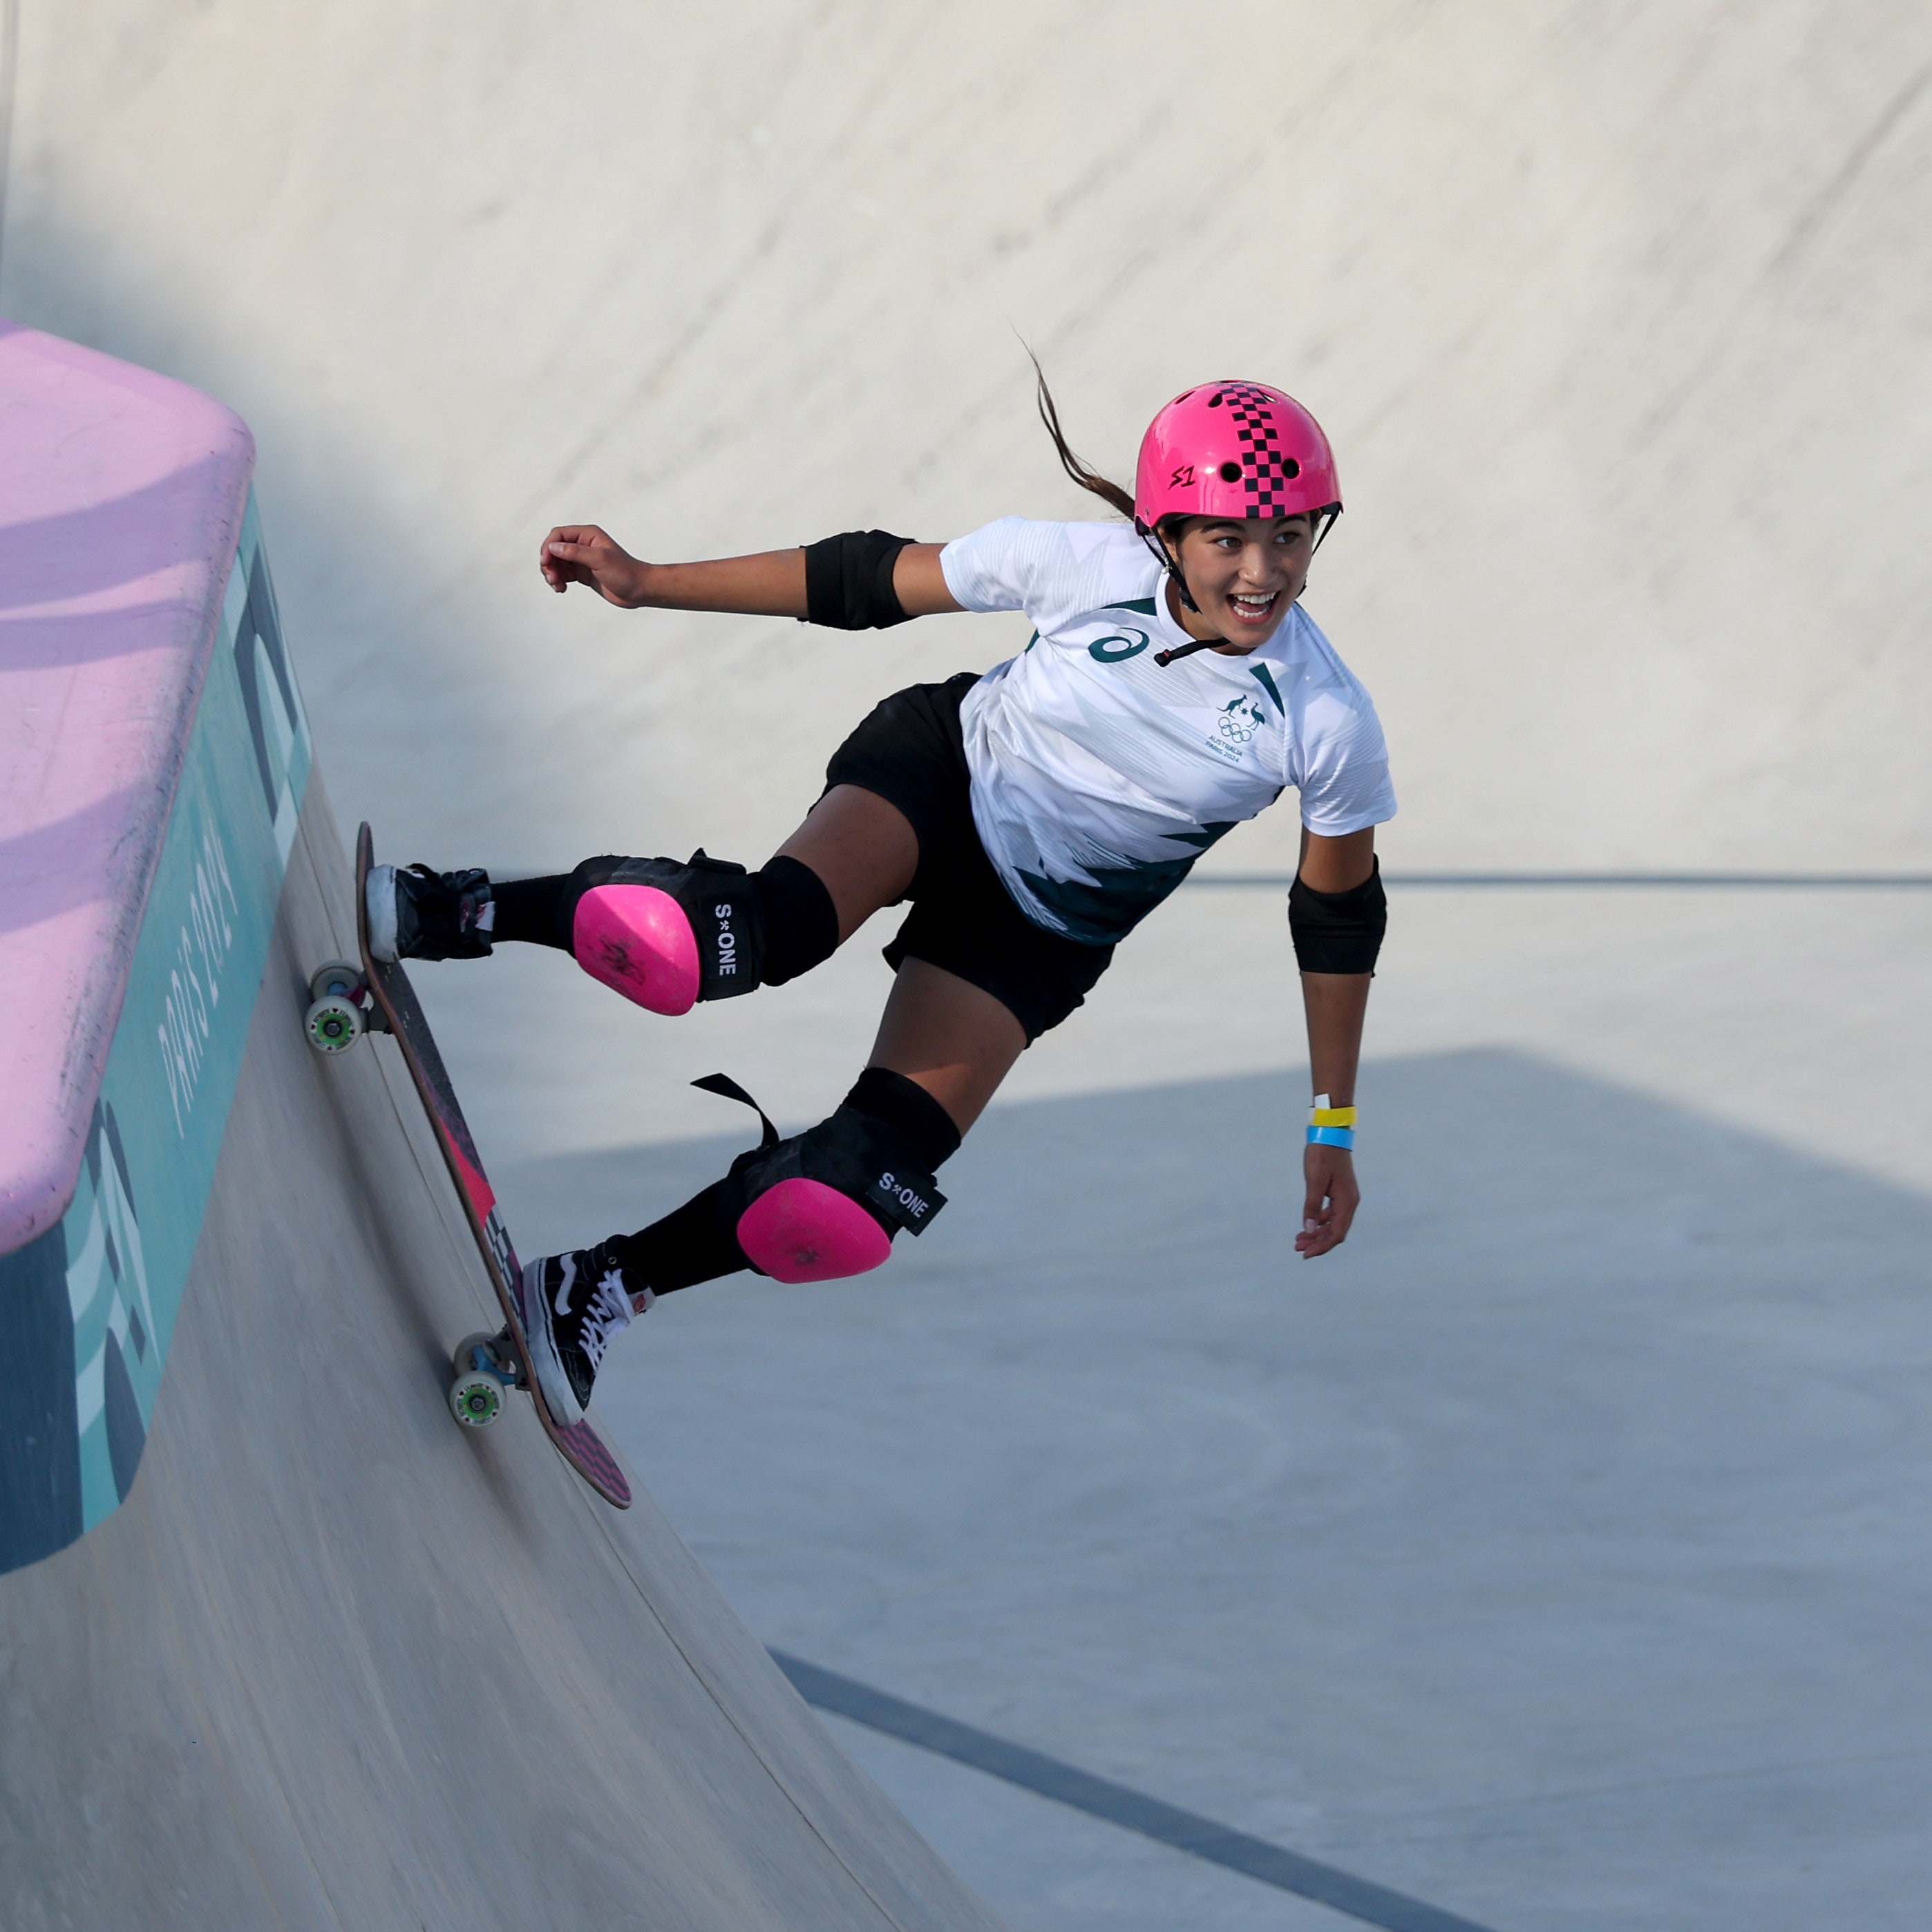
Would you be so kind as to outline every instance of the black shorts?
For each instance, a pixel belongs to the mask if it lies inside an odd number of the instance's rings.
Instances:
[[[884,956],[895,970],[907,956],[923,959],[990,993],[1019,1020],[1030,1043],[1077,1009],[1111,962],[1113,946],[1087,945],[1046,931],[1025,917],[1001,883],[982,844],[973,819],[959,707],[980,674],[965,671],[941,683],[912,686],[882,700],[837,749],[826,769],[826,785],[854,784],[884,797],[904,814],[917,836],[920,860],[907,896],[914,907]]]

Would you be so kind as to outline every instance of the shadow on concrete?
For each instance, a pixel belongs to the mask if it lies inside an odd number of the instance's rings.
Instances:
[[[1376,1064],[1364,1080],[1364,1217],[1346,1250],[1316,1264],[1292,1257],[1304,1078],[1298,1071],[1012,1106],[990,1114],[944,1176],[953,1204],[878,1276],[802,1290],[742,1278],[670,1298],[614,1358],[602,1406],[674,1516],[767,1641],[1150,1792],[1491,1923],[1906,1926],[1932,1874],[1932,1704],[1919,1664],[1932,1590],[1932,1200],[1816,1156],[1517,1053],[1474,1051]],[[742,1139],[528,1162],[502,1177],[513,1227],[527,1252],[640,1224],[716,1175]],[[971,1874],[976,1854],[931,1814],[920,1822]]]

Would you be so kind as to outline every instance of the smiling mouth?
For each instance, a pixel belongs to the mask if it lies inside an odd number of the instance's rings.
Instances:
[[[1231,596],[1228,600],[1229,607],[1237,618],[1245,622],[1258,623],[1264,621],[1270,614],[1280,596],[1279,592],[1262,596],[1240,594]]]

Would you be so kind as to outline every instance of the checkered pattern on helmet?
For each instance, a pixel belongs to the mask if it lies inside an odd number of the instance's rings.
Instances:
[[[1274,406],[1276,398],[1258,386],[1238,384],[1222,388],[1212,399],[1209,406],[1228,406],[1240,443],[1244,490],[1250,500],[1244,512],[1249,518],[1287,514],[1285,498],[1287,484],[1300,470],[1281,449],[1275,424]]]

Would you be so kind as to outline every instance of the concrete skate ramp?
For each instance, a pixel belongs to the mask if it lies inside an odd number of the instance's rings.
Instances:
[[[462,1332],[493,1322],[490,1293],[415,1094],[386,1040],[325,1062],[301,1036],[308,970],[354,946],[344,848],[320,782],[311,778],[208,1210],[138,1479],[122,1507],[66,1550],[0,1580],[0,1922],[12,1932],[145,1924],[216,1932],[455,1927],[990,1928],[995,1922],[827,1738],[644,1494],[621,1516],[595,1498],[553,1454],[522,1402],[489,1434],[460,1431],[442,1406],[446,1350]]]
[[[1079,453],[1119,477],[1153,409],[1186,382],[1252,373],[1302,396],[1335,439],[1348,511],[1316,569],[1307,603],[1382,712],[1403,811],[1384,836],[1390,869],[1928,869],[1932,763],[1924,757],[1932,400],[1922,261],[1932,220],[1932,58],[1922,9],[1878,0],[1307,6],[1228,0],[1202,43],[1159,0],[997,0],[950,8],[750,0],[730,10],[582,0],[561,30],[554,4],[291,6],[242,0],[23,0],[1,302],[11,314],[199,383],[238,408],[262,439],[262,508],[334,784],[413,856],[549,869],[634,836],[647,850],[761,859],[811,803],[830,750],[884,692],[1021,650],[1023,620],[956,618],[855,636],[754,618],[629,613],[543,589],[535,548],[553,522],[590,518],[653,560],[791,544],[854,526],[946,538],[1004,514],[1102,516],[1062,475],[1034,416],[1016,328],[1040,351]],[[1297,818],[1286,802],[1218,846],[1208,868],[1280,872],[1293,862]]]

